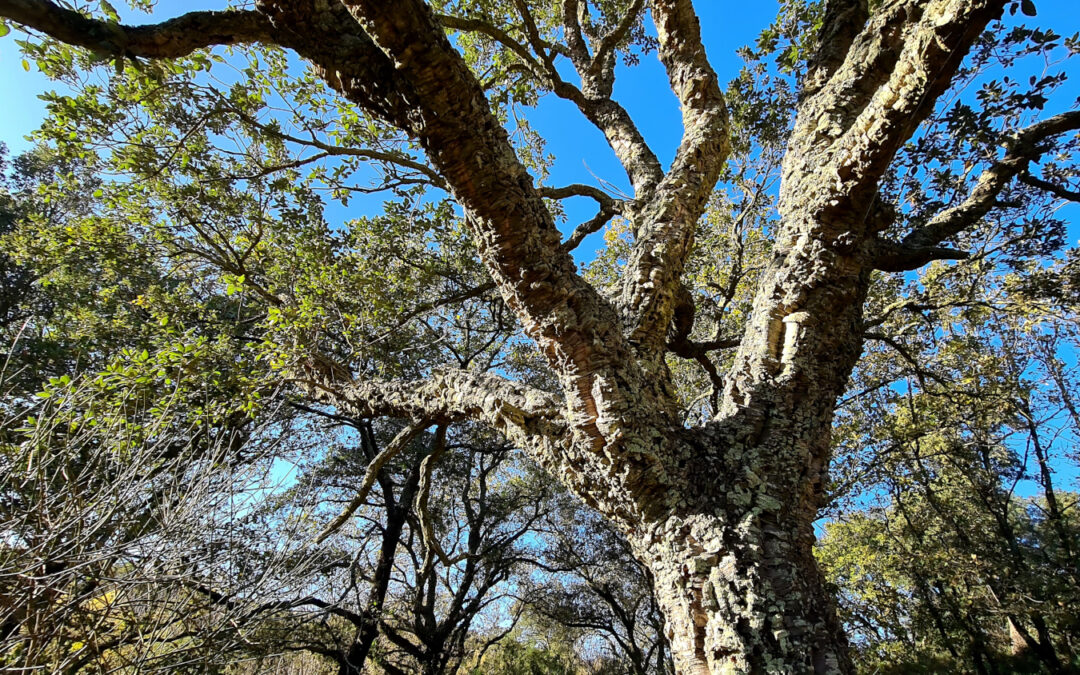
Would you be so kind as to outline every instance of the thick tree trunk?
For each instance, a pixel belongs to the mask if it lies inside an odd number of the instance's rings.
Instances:
[[[661,538],[645,553],[656,579],[655,592],[668,620],[668,635],[678,673],[691,674],[788,672],[795,673],[852,673],[846,642],[831,599],[825,591],[811,549],[814,537],[806,523],[795,527],[783,521],[779,511],[765,511],[755,506],[741,522],[732,523],[726,518],[705,514],[670,520]]]
[[[693,433],[686,457],[711,459],[687,462],[687,487],[667,518],[629,531],[637,554],[653,573],[655,594],[662,608],[677,672],[689,675],[729,673],[853,673],[847,645],[831,594],[827,592],[813,555],[813,525],[817,512],[827,445],[820,441],[807,443],[806,410],[777,414],[758,424],[747,424],[742,441],[732,439],[729,430]],[[818,439],[828,434],[827,418],[817,417]]]
[[[853,670],[833,599],[825,589],[813,555],[813,530],[828,465],[834,402],[842,392],[862,349],[862,307],[870,275],[843,233],[865,226],[855,214],[832,212],[828,221],[794,215],[785,220],[772,264],[761,285],[753,316],[732,370],[718,418],[712,425],[686,432],[670,472],[682,474],[665,518],[628,531],[637,553],[654,574],[657,598],[664,611],[678,673],[847,673]]]

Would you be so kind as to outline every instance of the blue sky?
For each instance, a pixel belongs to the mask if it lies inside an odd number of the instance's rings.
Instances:
[[[623,189],[628,189],[625,176],[599,131],[585,120],[571,103],[548,94],[529,116],[531,125],[547,139],[547,151],[556,157],[549,183],[556,185],[579,182],[597,185],[597,176]],[[649,55],[631,72],[616,79],[615,97],[626,107],[664,165],[670,162],[680,139],[681,128],[678,104],[668,85],[663,68],[654,55]],[[719,0],[698,0],[697,4],[708,54],[723,83],[736,76],[742,63],[735,53],[737,48],[751,43],[775,16],[779,3],[774,1],[733,3]],[[36,95],[57,86],[39,73],[33,64],[25,71],[14,39],[18,34],[14,31],[5,38],[0,38],[0,88],[7,103],[0,115],[0,138],[15,155],[29,147],[24,137],[40,124],[46,106]],[[1080,12],[1076,8],[1076,0],[1037,0],[1039,17],[1033,20],[1018,15],[1013,20],[1050,27],[1060,34],[1069,35],[1080,30]],[[222,8],[226,0],[161,0],[152,19],[122,11],[126,21],[133,23],[160,20],[193,10]],[[588,200],[579,199],[568,202],[569,230],[577,222],[591,217],[596,206]],[[1075,99],[1077,86],[1073,92],[1060,98],[1056,105],[1070,105]]]
[[[599,131],[586,122],[574,105],[548,95],[530,118],[536,128],[549,139],[548,150],[558,158],[552,175],[554,184],[577,182],[595,183],[592,173],[621,186],[626,185],[623,173]],[[616,97],[630,112],[665,165],[673,157],[681,132],[678,104],[668,85],[662,66],[654,56],[649,56],[630,74],[617,79]],[[30,147],[23,137],[37,127],[44,115],[45,105],[36,95],[56,87],[31,64],[29,71],[24,70],[14,39],[18,34],[14,31],[0,41],[0,89],[9,103],[0,114],[0,137],[15,154]],[[725,82],[737,74],[741,61],[735,54],[735,49],[751,42],[775,15],[778,4],[774,2],[745,3],[735,13],[716,0],[698,3],[704,32],[709,41],[707,48],[714,65]],[[153,21],[200,9],[221,8],[225,0],[200,0],[196,1],[161,0]],[[123,11],[134,24],[149,20]]]
[[[662,160],[670,160],[678,142],[679,117],[676,99],[668,88],[663,70],[656,57],[649,57],[636,69],[634,86],[629,85],[625,76],[616,83],[616,96],[640,123]],[[699,0],[697,4],[709,55],[723,82],[737,74],[741,61],[735,54],[735,49],[751,42],[776,14],[778,3],[770,1],[743,3],[736,12],[718,0]],[[5,107],[0,123],[0,131],[11,149],[26,148],[20,137],[36,127],[44,113],[44,103],[34,98],[38,93],[55,87],[32,66],[25,72],[14,40],[19,34],[15,31],[0,40],[0,88],[6,101],[18,101],[19,105]],[[226,0],[161,0],[154,15],[150,18],[124,11],[119,2],[115,3],[125,17],[133,23],[163,20],[189,11],[223,8]],[[571,104],[560,101],[553,105],[546,101],[542,107],[555,125],[561,118],[581,116]],[[586,147],[579,144],[582,139],[566,139],[562,147],[553,146],[551,150],[607,150],[602,138],[597,131]],[[658,90],[665,90],[661,100]],[[560,136],[568,136],[564,128]]]
[[[552,185],[579,183],[599,185],[597,177],[629,193],[629,185],[623,170],[600,132],[586,120],[572,103],[547,94],[536,109],[528,113],[530,124],[547,139],[547,152],[556,157],[548,182]],[[655,55],[648,55],[631,71],[620,65],[614,96],[625,106],[663,164],[671,162],[681,137],[681,122],[678,103],[668,84],[665,72]],[[19,34],[15,31],[0,40],[0,89],[10,103],[0,114],[0,137],[14,156],[31,147],[25,137],[39,125],[45,113],[45,104],[37,95],[60,87],[43,76],[31,61],[27,71],[14,40]],[[729,3],[716,0],[697,1],[707,52],[723,83],[735,78],[743,62],[735,53],[739,47],[753,43],[760,31],[774,19],[780,3],[771,1],[742,3],[735,11]],[[149,18],[126,9],[121,2],[113,2],[128,24],[160,21],[190,11],[223,8],[225,0],[160,0],[155,14]],[[377,213],[387,195],[360,196],[353,200],[348,209],[329,203],[326,214],[333,221]],[[568,220],[560,226],[566,233],[595,214],[596,204],[589,198],[574,198],[563,202]],[[602,233],[596,233],[575,251],[581,263],[589,261],[602,243]]]

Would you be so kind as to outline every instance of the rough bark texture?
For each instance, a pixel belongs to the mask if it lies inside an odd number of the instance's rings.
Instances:
[[[623,530],[655,578],[677,667],[681,673],[851,672],[845,640],[812,555],[813,526],[827,464],[833,408],[862,350],[862,309],[872,269],[910,269],[936,257],[963,255],[937,246],[987,213],[996,194],[1042,152],[1045,139],[1080,125],[1076,112],[1045,121],[1018,135],[968,200],[896,243],[878,236],[895,215],[877,200],[878,182],[895,154],[932,110],[975,38],[1005,6],[1005,0],[884,0],[870,13],[864,0],[832,0],[826,7],[820,50],[810,61],[782,174],[779,232],[714,421],[689,430],[676,415],[672,383],[664,361],[669,326],[684,292],[679,283],[698,221],[728,154],[726,106],[701,44],[699,23],[689,0],[653,0],[649,5],[659,38],[659,54],[683,111],[684,138],[666,174],[625,110],[611,99],[615,47],[635,17],[628,17],[609,35],[585,40],[577,0],[563,1],[564,52],[581,77],[581,87],[563,81],[538,36],[526,45],[475,18],[436,17],[421,0],[258,0],[255,11],[192,16],[152,27],[126,30],[65,13],[44,0],[0,0],[0,13],[67,41],[108,52],[147,57],[175,56],[202,45],[268,40],[295,50],[341,95],[413,135],[464,210],[491,280],[560,379],[559,393],[537,391],[490,375],[443,371],[422,382],[353,382],[350,372],[314,361],[301,382],[314,397],[349,409],[357,416],[386,415],[443,422],[467,418],[487,423],[527,450]],[[545,87],[570,100],[604,133],[635,187],[635,197],[619,207],[631,220],[635,237],[620,295],[608,300],[581,278],[531,177],[516,156],[479,83],[444,33],[445,28],[480,31],[505,44]],[[221,22],[193,37],[183,28],[205,20]]]

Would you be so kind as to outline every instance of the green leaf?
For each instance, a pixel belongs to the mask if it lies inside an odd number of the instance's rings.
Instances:
[[[10,33],[10,27],[4,21],[0,20],[0,37],[3,37]]]
[[[24,70],[28,72],[30,71],[30,66],[29,62],[25,59],[21,60],[21,64]]]
[[[1036,16],[1037,14],[1036,8],[1034,2],[1031,0],[1022,0],[1021,5],[1021,10],[1024,15],[1032,17]]]
[[[101,9],[111,22],[118,23],[120,19],[119,15],[115,8],[106,0],[100,0],[99,3]]]

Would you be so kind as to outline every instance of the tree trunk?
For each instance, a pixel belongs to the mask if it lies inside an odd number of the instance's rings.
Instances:
[[[825,588],[813,554],[813,522],[817,517],[829,459],[834,402],[843,390],[862,349],[862,307],[870,275],[844,237],[816,235],[856,219],[850,214],[833,213],[829,223],[812,218],[788,218],[780,230],[793,233],[779,242],[775,258],[762,283],[749,326],[730,376],[718,420],[707,427],[684,432],[675,464],[681,476],[665,518],[628,531],[638,555],[654,574],[657,597],[664,613],[678,673],[848,673],[853,671],[834,601]]]
[[[392,481],[381,471],[379,478],[386,506],[386,523],[382,533],[379,553],[369,587],[366,601],[354,624],[357,631],[353,641],[339,662],[339,675],[358,675],[363,673],[371,648],[379,634],[379,621],[382,617],[385,599],[394,570],[394,564],[402,532],[418,489],[421,473],[419,460],[411,469],[401,489],[400,495],[395,499]],[[377,453],[377,446],[371,427],[367,426],[362,433],[368,457],[374,457]]]
[[[799,513],[797,499],[780,500],[774,490],[746,491],[714,509],[693,509],[655,525],[648,533],[634,537],[636,549],[655,577],[654,590],[666,618],[667,633],[677,672],[689,675],[731,673],[786,672],[809,673],[853,673],[847,653],[847,644],[830,594],[826,592],[813,554],[812,511]]]

